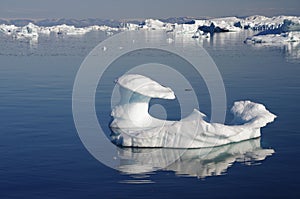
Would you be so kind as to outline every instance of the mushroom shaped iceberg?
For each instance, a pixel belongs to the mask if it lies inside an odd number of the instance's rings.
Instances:
[[[169,88],[161,85],[148,77],[136,74],[129,74],[121,76],[117,81],[120,89],[121,99],[119,104],[113,108],[111,115],[114,119],[110,125],[112,131],[111,138],[112,142],[119,146],[130,147],[154,147],[177,148],[197,148],[218,146],[250,139],[260,137],[260,128],[266,126],[267,123],[273,122],[276,116],[268,111],[264,105],[248,101],[243,101],[235,102],[231,110],[234,116],[234,125],[227,125],[216,123],[210,123],[204,120],[205,115],[196,109],[187,117],[177,121],[162,120],[151,116],[148,111],[151,98],[171,99],[175,99],[174,92]]]

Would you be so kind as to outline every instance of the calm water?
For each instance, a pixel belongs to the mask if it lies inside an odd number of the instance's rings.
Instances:
[[[81,143],[74,125],[72,114],[72,90],[75,77],[81,63],[90,50],[107,36],[103,33],[90,33],[82,37],[41,37],[38,43],[17,42],[3,36],[0,37],[0,58],[1,62],[0,85],[0,158],[0,198],[230,198],[300,198],[299,188],[300,138],[299,134],[300,108],[298,104],[300,100],[300,71],[299,46],[292,45],[282,47],[274,46],[247,45],[242,42],[246,36],[244,33],[220,34],[209,40],[202,41],[202,45],[212,56],[222,75],[226,89],[228,110],[234,101],[247,99],[265,104],[267,108],[278,116],[275,122],[262,129],[261,139],[216,148],[207,156],[203,156],[200,150],[188,151],[182,158],[163,170],[140,175],[132,174],[140,168],[133,162],[129,163],[125,161],[134,154],[138,160],[141,151],[128,151],[120,155],[125,160],[119,164],[122,172],[110,169],[93,158]],[[199,105],[201,110],[207,114],[211,110],[204,85],[199,85],[199,89],[203,89],[203,100]],[[262,150],[266,152],[275,151],[263,160],[247,157]],[[166,150],[164,154],[171,156],[177,150]],[[97,104],[97,110],[102,110],[101,104]],[[246,150],[246,154],[240,155],[242,149]],[[229,113],[226,121],[232,120]],[[169,117],[177,117],[175,113]]]

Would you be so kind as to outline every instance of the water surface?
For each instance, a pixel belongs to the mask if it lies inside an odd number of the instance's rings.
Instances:
[[[224,146],[209,153],[211,158],[201,157],[201,151],[190,151],[176,162],[165,169],[141,175],[137,175],[130,171],[136,171],[141,168],[133,162],[126,162],[127,155],[135,154],[137,158],[143,151],[130,151],[122,156],[126,160],[119,165],[124,168],[123,172],[113,170],[103,165],[91,156],[80,141],[75,128],[72,115],[72,90],[75,77],[81,63],[90,50],[107,36],[103,33],[89,33],[82,37],[39,37],[39,43],[21,42],[15,41],[2,35],[0,39],[0,58],[1,62],[0,85],[0,116],[1,120],[0,143],[0,198],[172,198],[242,198],[299,198],[300,194],[298,190],[300,184],[298,168],[299,164],[300,140],[298,124],[300,119],[299,111],[300,91],[299,75],[300,75],[299,49],[298,45],[281,47],[275,46],[247,45],[242,42],[249,33],[232,33],[216,34],[213,39],[199,41],[213,58],[221,73],[226,87],[228,111],[227,123],[231,121],[229,110],[234,101],[247,99],[265,104],[267,108],[278,116],[275,122],[262,129],[262,137],[257,140],[252,140],[234,145]],[[210,109],[208,94],[204,84],[199,86],[203,94],[203,101],[199,102],[200,109],[209,115]],[[263,160],[249,158],[255,149],[273,150],[276,152]],[[103,108],[99,102],[96,106],[97,110]],[[248,149],[242,156],[240,149]],[[165,152],[165,154],[177,153],[173,150]]]

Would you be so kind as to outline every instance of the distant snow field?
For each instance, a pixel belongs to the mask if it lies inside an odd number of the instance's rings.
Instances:
[[[251,29],[249,30],[257,31],[257,34],[245,39],[245,43],[272,43],[283,44],[289,42],[299,42],[300,38],[300,17],[294,16],[284,16],[268,17],[256,15],[244,18],[230,17],[208,19],[198,20],[198,19],[187,21],[184,23],[173,23],[165,22],[155,19],[147,19],[143,22],[139,24],[135,23],[122,23],[117,27],[111,27],[107,25],[92,25],[84,27],[76,27],[72,25],[60,24],[62,25],[44,26],[38,26],[32,23],[31,22],[24,26],[19,26],[4,24],[0,24],[0,33],[11,36],[17,40],[22,39],[38,41],[39,34],[48,35],[53,34],[70,36],[83,35],[92,31],[104,31],[109,35],[119,31],[146,30],[150,31],[157,30],[161,30],[178,35],[195,38],[210,38],[214,33],[231,32],[241,31]]]

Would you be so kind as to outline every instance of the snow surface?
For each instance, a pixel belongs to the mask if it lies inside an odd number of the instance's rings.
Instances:
[[[248,101],[243,101],[235,102],[231,110],[234,116],[234,125],[227,125],[216,123],[210,123],[204,120],[206,115],[195,109],[189,116],[178,121],[161,120],[153,117],[148,113],[150,97],[158,98],[173,99],[172,91],[168,88],[167,89],[150,79],[139,75],[132,74],[130,75],[125,75],[119,78],[118,83],[120,85],[121,101],[112,111],[111,116],[114,118],[110,126],[113,132],[111,136],[112,142],[120,146],[133,147],[155,147],[178,148],[197,148],[218,146],[249,139],[260,137],[260,128],[266,126],[267,123],[273,122],[276,116],[268,111],[264,105]],[[152,87],[158,93],[150,92]],[[137,92],[135,92],[140,86],[142,88]],[[143,79],[147,86],[143,86]],[[168,95],[164,94],[168,91]]]

